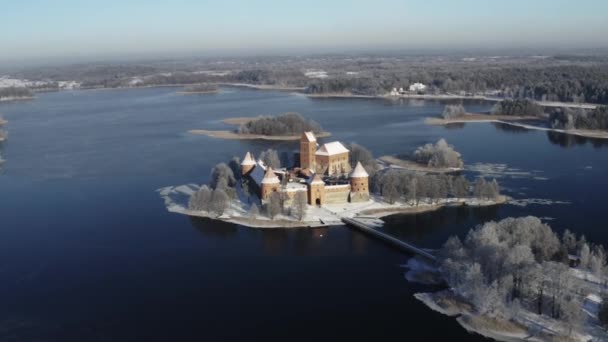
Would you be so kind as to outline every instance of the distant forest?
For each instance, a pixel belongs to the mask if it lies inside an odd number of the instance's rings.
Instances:
[[[417,81],[427,85],[426,93],[435,94],[483,95],[519,99],[525,98],[546,101],[581,102],[608,104],[608,56],[477,56],[466,58],[459,56],[392,56],[337,55],[329,56],[273,57],[209,59],[181,61],[162,61],[147,63],[109,64],[82,64],[57,67],[36,68],[18,72],[10,76],[31,79],[43,79],[49,82],[72,80],[78,81],[86,88],[109,87],[134,87],[156,85],[184,85],[204,83],[242,83],[283,87],[303,87],[307,93],[316,94],[339,93],[369,95],[384,95],[394,88],[405,87]]]

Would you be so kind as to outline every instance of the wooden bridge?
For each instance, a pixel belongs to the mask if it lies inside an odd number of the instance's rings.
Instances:
[[[437,257],[427,251],[419,248],[411,244],[401,240],[382,232],[363,222],[354,218],[350,218],[342,217],[342,222],[351,227],[359,230],[365,233],[388,243],[392,245],[400,250],[411,254],[415,254],[423,257],[434,262]]]

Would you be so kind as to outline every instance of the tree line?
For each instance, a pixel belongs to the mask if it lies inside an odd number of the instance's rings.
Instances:
[[[433,204],[439,201],[450,197],[463,199],[473,197],[485,200],[496,200],[500,195],[500,186],[496,180],[488,181],[481,177],[476,179],[472,185],[463,175],[456,176],[441,174],[440,175],[413,173],[397,169],[391,169],[383,173],[379,173],[374,177],[373,184],[373,190],[384,198],[387,202],[392,204],[398,201],[403,201],[417,206],[422,202]]]
[[[581,303],[586,295],[584,290],[570,271],[571,256],[575,256],[580,263],[579,268],[602,279],[606,274],[606,252],[602,246],[589,244],[584,236],[578,237],[567,229],[560,238],[549,226],[535,217],[524,217],[520,218],[508,218],[498,222],[489,222],[470,230],[464,240],[452,236],[439,251],[440,270],[450,287],[460,296],[468,301],[481,313],[491,314],[506,318],[515,318],[522,309],[541,315],[546,315],[564,322],[572,328],[582,324],[585,318]]]
[[[33,96],[33,92],[29,89],[25,87],[8,87],[4,88],[0,88],[0,99],[5,98],[16,98],[31,97]]]
[[[563,129],[576,129],[599,130],[608,130],[608,106],[598,106],[591,111],[580,108],[572,109],[574,108],[556,108],[550,115],[549,121],[552,128]]]
[[[238,130],[238,133],[243,134],[253,134],[274,136],[287,135],[298,135],[306,131],[311,131],[315,133],[319,133],[323,132],[321,126],[313,120],[307,120],[298,113],[286,113],[276,116],[265,116],[254,119],[241,125]]]
[[[526,99],[517,99],[513,100],[507,99],[499,102],[492,107],[491,114],[494,115],[519,116],[534,116],[538,117],[543,115],[544,111],[543,107],[533,101]]]

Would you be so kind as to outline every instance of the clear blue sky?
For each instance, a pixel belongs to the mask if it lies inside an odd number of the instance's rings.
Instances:
[[[169,1],[137,0],[6,0],[0,5],[0,60],[54,57],[81,57],[141,55],[227,53],[266,53],[274,51],[302,51],[383,49],[402,50],[414,49],[572,47],[608,47],[608,0],[443,0],[349,0],[280,0],[175,0]]]

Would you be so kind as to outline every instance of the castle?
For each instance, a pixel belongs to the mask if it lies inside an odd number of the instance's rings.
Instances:
[[[242,175],[252,180],[257,189],[258,195],[262,202],[268,201],[271,195],[277,192],[282,195],[286,205],[290,203],[298,192],[305,192],[309,204],[319,206],[331,203],[362,202],[369,200],[369,176],[359,161],[352,171],[349,160],[349,151],[344,145],[337,141],[324,144],[319,147],[315,135],[311,132],[304,132],[300,139],[300,150],[296,159],[299,165],[289,169],[274,170],[269,166],[264,165],[263,161],[254,159],[251,153],[247,152],[241,164]]]

